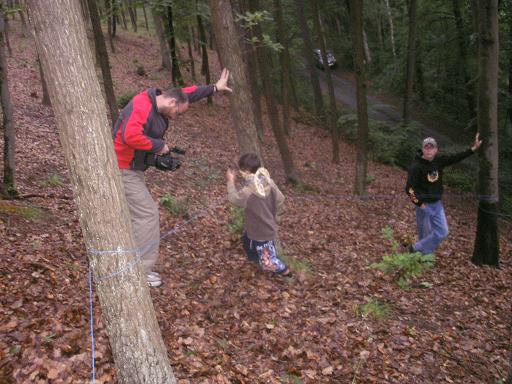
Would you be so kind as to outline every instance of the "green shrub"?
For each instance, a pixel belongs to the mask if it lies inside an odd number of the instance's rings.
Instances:
[[[382,234],[385,239],[391,242],[392,253],[389,255],[385,255],[380,263],[374,263],[370,266],[373,268],[378,269],[387,274],[392,274],[394,279],[401,288],[407,288],[409,285],[409,279],[420,276],[424,271],[433,267],[435,262],[435,257],[433,254],[423,255],[419,253],[400,252],[398,242],[394,237],[393,231],[389,226],[382,229]]]
[[[161,204],[174,216],[188,217],[189,215],[190,198],[188,197],[182,200],[177,200],[168,194],[165,194],[160,200]]]
[[[58,187],[63,185],[63,181],[62,180],[58,174],[52,174],[43,184],[44,186],[49,187]]]
[[[119,109],[120,109],[124,108],[133,97],[139,93],[136,91],[128,91],[117,97],[117,105]]]
[[[477,180],[475,176],[473,176],[462,170],[457,168],[446,168],[443,174],[443,180],[447,186],[453,187],[461,191],[469,192],[475,190]]]
[[[228,231],[233,234],[239,235],[241,236],[243,232],[245,224],[244,209],[240,208],[230,204],[230,218],[227,225]]]
[[[380,320],[383,319],[389,315],[391,311],[391,307],[385,303],[381,303],[376,299],[372,298],[367,303],[360,305],[357,312],[359,316],[376,320]]]

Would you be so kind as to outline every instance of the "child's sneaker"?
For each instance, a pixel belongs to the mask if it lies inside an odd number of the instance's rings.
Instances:
[[[157,273],[153,272],[151,272],[147,274],[147,282],[150,287],[158,287],[162,285],[162,283],[161,279]]]

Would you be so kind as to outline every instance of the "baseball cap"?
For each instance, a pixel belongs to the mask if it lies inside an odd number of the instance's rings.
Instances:
[[[428,145],[432,145],[433,147],[437,147],[437,143],[435,139],[431,137],[428,137],[423,140],[422,147],[424,147]]]

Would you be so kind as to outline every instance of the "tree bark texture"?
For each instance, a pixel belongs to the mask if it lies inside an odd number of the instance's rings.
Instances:
[[[409,28],[407,58],[406,76],[402,118],[405,124],[409,123],[410,117],[410,111],[413,94],[413,88],[415,69],[414,71],[416,54],[416,26],[417,0],[410,0],[409,5]]]
[[[166,5],[167,15],[167,24],[166,22],[167,30],[167,40],[169,45],[172,62],[172,81],[174,86],[183,86],[184,84],[180,69],[178,58],[176,41],[173,23],[173,13],[171,4]]]
[[[109,59],[101,26],[96,0],[87,0],[87,3],[94,36],[94,42],[96,57],[101,69],[103,81],[103,87],[105,92],[106,100],[109,109],[112,125],[114,125],[118,117],[119,112],[117,106],[110,69]]]
[[[241,154],[252,152],[261,156],[254,119],[251,106],[252,100],[247,79],[245,65],[242,59],[240,45],[236,32],[237,30],[233,20],[231,5],[229,0],[209,0],[213,29],[217,40],[216,44],[219,54],[223,59],[224,66],[230,70],[234,92],[230,97],[231,111]]]
[[[337,127],[337,121],[338,117],[337,115],[336,100],[334,92],[334,87],[327,58],[327,51],[324,37],[320,23],[320,16],[317,3],[313,2],[313,23],[320,49],[327,84],[329,99],[329,109],[328,120],[331,133],[332,147],[332,161],[335,163],[339,163],[340,159],[339,148],[339,135]]]
[[[277,26],[277,42],[283,44],[283,51],[279,52],[279,56],[281,67],[281,90],[282,104],[283,126],[284,133],[288,136],[290,135],[290,104],[289,100],[290,88],[290,63],[288,59],[287,51],[289,43],[285,28],[282,9],[280,0],[274,0],[275,19]]]
[[[287,143],[285,135],[280,122],[276,99],[274,95],[270,78],[269,64],[271,60],[268,47],[261,46],[256,49],[256,54],[258,62],[258,66],[267,108],[267,112],[276,141],[282,161],[287,180],[293,183],[298,183],[299,179],[298,172],[294,164],[292,154]],[[259,24],[254,27],[255,34],[259,41],[263,41],[262,31]],[[258,0],[251,0],[250,4],[252,13],[260,10]]]
[[[203,24],[201,15],[198,12],[197,16],[198,32],[199,38],[199,42],[201,49],[202,61],[201,72],[205,77],[205,84],[210,84],[211,78],[210,80],[209,60],[208,53],[206,36],[205,31]],[[208,106],[213,104],[211,94],[207,99]]]
[[[479,154],[479,183],[478,187],[479,201],[477,223],[477,230],[472,262],[476,264],[483,264],[499,266],[499,244],[497,220],[499,201],[498,174],[498,122],[497,117],[498,63],[499,44],[498,29],[498,0],[478,0],[479,38],[479,47],[478,108],[477,112],[478,130],[483,141]]]
[[[155,29],[156,34],[159,41],[161,55],[162,57],[162,67],[168,70],[172,70],[172,65],[169,47],[166,41],[162,21],[162,17],[160,13],[153,7],[151,7],[151,12]]]
[[[350,0],[350,6],[349,15],[350,13],[352,41],[354,56],[354,67],[356,76],[357,98],[358,134],[356,164],[356,174],[354,188],[355,195],[363,196],[367,195],[367,171],[368,139],[369,132],[368,123],[367,100],[367,92],[366,75],[364,61],[364,55],[363,16],[362,2],[358,0]]]
[[[322,95],[319,78],[317,74],[313,57],[313,47],[305,13],[305,4],[304,0],[295,0],[295,3],[301,32],[303,41],[303,52],[310,78],[313,91],[313,95],[315,106],[315,111],[318,117],[324,117],[324,108]]]
[[[80,14],[78,0],[30,0],[29,5],[36,36],[36,42],[46,77],[62,145],[71,176],[71,180],[85,242],[102,310],[102,314],[111,345],[119,382],[131,384],[149,383],[153,384],[176,383],[169,363],[165,346],[162,339],[141,263],[130,264],[136,260],[130,217],[113,148],[110,126],[90,50],[87,44],[86,32]]]
[[[4,156],[3,157],[3,177],[1,194],[8,197],[13,197],[17,194],[15,184],[15,150],[16,146],[15,135],[15,129],[13,119],[13,114],[12,105],[8,83],[8,73],[6,51],[4,39],[5,27],[4,4],[0,1],[0,91],[0,97],[3,119]]]

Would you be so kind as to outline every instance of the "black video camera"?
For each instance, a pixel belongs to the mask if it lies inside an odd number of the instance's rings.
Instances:
[[[182,149],[177,147],[173,147],[168,154],[161,155],[151,154],[147,159],[147,165],[151,166],[155,166],[157,169],[167,171],[174,171],[181,167],[181,162],[179,158],[172,156],[171,153],[175,153],[179,155],[185,155],[186,151]]]

